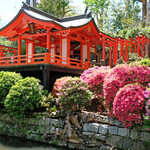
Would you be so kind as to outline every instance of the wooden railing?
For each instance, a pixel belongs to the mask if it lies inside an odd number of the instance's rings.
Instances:
[[[9,52],[15,55],[16,55],[17,51],[17,48],[10,47],[8,46],[0,45],[0,56],[4,56],[5,53]]]
[[[39,64],[55,64],[61,66],[66,66],[76,68],[82,69],[86,69],[89,68],[90,64],[89,62],[85,61],[83,61],[79,60],[66,57],[63,57],[61,56],[48,53],[43,53],[41,54],[26,55],[14,56],[4,57],[0,57],[0,66],[9,66],[22,65]]]

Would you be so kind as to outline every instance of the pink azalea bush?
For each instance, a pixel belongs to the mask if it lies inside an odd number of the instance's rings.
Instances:
[[[104,106],[103,102],[104,104],[103,93],[103,85],[104,79],[107,75],[110,70],[110,68],[105,66],[99,67],[95,66],[97,67],[89,68],[90,69],[83,71],[85,72],[81,75],[80,79],[81,77],[82,82],[86,83],[89,87],[90,90],[94,93],[95,99],[98,99],[100,103],[99,102],[99,106],[97,106],[100,112],[101,110],[102,112],[101,107],[101,102]],[[95,102],[93,101],[95,100],[91,101],[91,102]]]
[[[67,83],[65,82],[72,79],[72,77],[70,76],[65,76],[67,77],[63,77],[58,79],[57,78],[54,84],[54,86],[52,92],[54,97],[57,97],[57,93],[58,94],[60,89],[62,88],[63,84]]]
[[[112,117],[114,117],[113,112],[112,105],[113,107],[113,102],[115,98],[116,94],[119,90],[121,88],[128,84],[134,83],[138,83],[142,85],[147,86],[147,85],[150,81],[150,68],[149,68],[145,66],[134,64],[130,65],[126,64],[121,64],[123,65],[119,65],[111,69],[110,73],[109,74],[104,80],[104,97],[106,102],[106,107],[109,111],[109,115]]]
[[[63,110],[66,110],[71,111],[69,110],[77,111],[81,111],[82,108],[89,104],[89,103],[93,96],[93,93],[88,89],[88,85],[87,84],[82,82],[80,78],[76,77],[75,77],[71,79],[66,81],[65,84],[64,83],[59,91],[57,100],[56,100],[57,102]]]
[[[145,116],[144,119],[144,123],[147,125],[144,125],[145,129],[149,131],[150,131],[150,84],[149,82],[148,86],[145,91],[144,96],[146,100],[146,102],[145,111],[146,111],[144,115]]]
[[[144,88],[142,86],[134,84],[129,84],[127,85],[126,85],[122,88],[119,89],[113,103],[113,112],[117,119],[123,122],[125,126],[126,127],[130,126],[134,123],[142,123],[142,111],[144,107],[144,101],[145,103],[144,94]]]

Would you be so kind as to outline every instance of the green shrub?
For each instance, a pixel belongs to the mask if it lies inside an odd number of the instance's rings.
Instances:
[[[141,65],[145,66],[150,67],[150,59],[148,58],[144,59],[143,59],[139,61],[136,61],[129,64],[131,65]]]
[[[41,100],[40,101],[41,106],[46,108],[46,110],[48,113],[54,111],[56,111],[56,104],[55,106],[56,102],[56,99],[54,98],[52,93],[49,93],[48,96],[44,95],[43,95]]]
[[[6,98],[5,103],[6,110],[7,110],[9,114],[18,118],[23,118],[26,114],[26,112],[29,112],[34,110],[39,107],[39,101],[41,100],[43,92],[44,92],[43,87],[44,86],[40,85],[40,80],[37,79],[33,77],[27,77],[27,78],[20,80],[14,85],[11,88]]]
[[[146,58],[148,59],[142,59],[140,62],[141,65],[146,65],[144,66],[150,67],[150,59]]]
[[[0,106],[3,107],[4,105],[4,101],[10,89],[17,81],[22,79],[22,77],[19,73],[11,72],[7,72],[1,71],[0,74]]]
[[[63,110],[70,110],[77,111],[77,110],[81,111],[81,108],[88,104],[89,104],[90,101],[93,97],[93,93],[88,89],[88,85],[87,84],[82,82],[78,77],[76,77],[72,79],[66,81],[66,83],[62,85],[62,87],[59,91],[58,96],[59,94],[58,100],[57,98],[56,103],[58,103]]]

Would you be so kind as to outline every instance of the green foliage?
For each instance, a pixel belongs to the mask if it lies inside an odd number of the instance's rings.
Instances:
[[[0,106],[3,107],[4,103],[4,101],[11,87],[18,81],[22,79],[22,77],[19,73],[11,72],[7,72],[1,71],[0,74]]]
[[[63,110],[71,110],[78,111],[76,110],[80,111],[85,105],[89,104],[90,101],[93,97],[93,93],[88,89],[88,85],[87,84],[82,82],[78,77],[74,77],[74,78],[67,81],[65,82],[67,83],[63,84],[61,90],[59,90],[59,94],[58,94],[59,96],[57,100],[56,101],[60,106]]]
[[[150,59],[146,58],[148,59],[142,59],[140,62],[140,64],[145,66],[150,67]]]
[[[29,112],[34,110],[39,107],[39,101],[41,100],[43,92],[43,87],[44,86],[40,85],[40,80],[36,79],[33,77],[27,77],[27,78],[20,80],[14,85],[11,88],[7,96],[5,101],[5,105],[6,109],[11,116],[15,116],[17,118],[24,118],[26,116],[26,112]]]
[[[40,102],[41,106],[46,108],[46,110],[48,113],[54,111],[56,111],[56,105],[55,107],[56,100],[53,96],[53,95],[54,94],[50,93],[47,95],[49,96],[43,95],[41,101]]]
[[[109,29],[113,34],[115,33],[118,37],[118,35],[122,37],[123,38],[128,38],[130,35],[131,37],[135,36],[137,28],[140,27],[141,27],[141,17],[140,15],[141,11],[139,3],[135,1],[129,0],[122,0],[124,1],[115,2],[115,1],[111,3],[110,14],[111,15],[109,20],[111,23],[111,27],[110,25]]]
[[[108,16],[107,12],[108,14],[108,9],[110,2],[110,0],[84,0],[83,2],[87,5],[90,11],[92,11],[92,13],[96,19],[97,23],[98,21],[98,26],[99,26],[102,31],[105,23],[106,24],[107,21],[105,20],[108,20]]]
[[[131,65],[134,64],[141,65],[145,66],[150,67],[150,59],[148,58],[144,59],[143,59],[139,61],[137,61],[130,63]]]
[[[52,0],[41,0],[41,1],[36,7],[42,10],[43,11],[48,13],[54,16],[62,18],[65,17],[69,14],[69,16],[75,15],[76,13],[76,8],[73,6],[71,6],[69,5],[71,1],[69,0],[54,0],[56,1]]]

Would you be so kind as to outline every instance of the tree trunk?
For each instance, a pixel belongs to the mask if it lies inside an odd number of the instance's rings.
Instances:
[[[146,23],[147,9],[147,0],[142,0],[142,27],[145,27]]]

